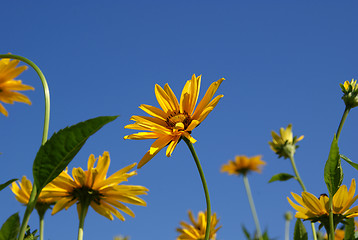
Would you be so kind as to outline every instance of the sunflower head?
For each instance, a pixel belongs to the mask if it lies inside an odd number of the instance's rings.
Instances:
[[[148,189],[144,187],[135,185],[124,185],[121,183],[129,180],[127,179],[137,174],[137,171],[130,171],[136,166],[136,162],[118,171],[107,178],[107,173],[109,168],[110,160],[109,153],[105,152],[96,160],[93,154],[89,157],[86,172],[81,168],[74,168],[72,172],[72,178],[65,169],[62,173],[43,189],[43,194],[47,197],[51,197],[57,200],[52,212],[53,215],[63,209],[67,209],[77,202],[77,209],[80,214],[82,206],[89,205],[98,213],[113,221],[112,214],[124,222],[124,216],[116,209],[118,209],[133,217],[134,213],[126,206],[122,203],[128,203],[136,205],[146,206],[146,202],[136,195],[147,194]],[[93,165],[97,162],[96,166]]]
[[[329,226],[329,199],[327,195],[323,194],[318,198],[312,194],[307,192],[303,192],[302,197],[295,193],[291,193],[293,198],[298,204],[294,203],[291,199],[287,197],[290,204],[296,211],[295,217],[300,219],[309,220],[313,222],[321,222],[325,227]],[[332,200],[333,206],[333,210],[335,227],[336,225],[341,222],[343,223],[345,218],[350,218],[358,216],[358,206],[350,208],[356,200],[358,196],[354,196],[356,187],[355,179],[352,179],[350,187],[348,191],[346,185],[342,185],[334,195]]]
[[[181,227],[177,228],[177,232],[181,234],[177,237],[177,240],[202,240],[206,237],[205,236],[207,221],[207,214],[205,210],[205,213],[201,211],[198,214],[198,216],[197,221],[194,217],[191,211],[188,212],[190,223],[183,222],[185,221],[180,222]],[[209,237],[210,240],[216,240],[216,233],[221,227],[222,226],[216,227],[219,221],[216,216],[215,212],[211,217],[211,221]]]
[[[223,78],[211,84],[201,101],[197,104],[201,82],[201,76],[196,77],[194,73],[191,79],[186,82],[181,94],[180,101],[179,101],[167,83],[163,88],[157,84],[155,86],[155,94],[160,108],[144,104],[138,107],[151,116],[133,116],[129,119],[136,122],[126,126],[124,128],[145,131],[125,136],[124,139],[132,139],[136,140],[151,139],[156,139],[139,163],[137,168],[140,168],[150,160],[162,149],[167,146],[166,154],[169,158],[181,138],[186,138],[193,143],[197,141],[191,135],[192,130],[198,126],[208,115],[215,107],[223,95],[219,95],[212,99],[215,93],[223,80]]]
[[[273,131],[271,132],[272,136],[272,142],[268,142],[272,150],[280,157],[289,158],[293,156],[295,152],[295,151],[298,147],[297,142],[301,141],[304,137],[303,135],[299,137],[293,136],[292,129],[292,124],[291,125],[290,123],[286,129],[282,128],[280,128],[280,135]]]
[[[235,156],[235,160],[229,160],[229,162],[228,163],[223,165],[221,169],[221,172],[226,172],[230,175],[239,175],[241,174],[246,175],[248,172],[253,171],[260,173],[261,173],[261,167],[267,163],[260,159],[263,158],[259,155],[250,158],[246,156]]]
[[[10,188],[15,195],[16,200],[25,205],[27,205],[29,201],[31,192],[32,190],[32,184],[30,180],[25,176],[23,176],[21,180],[22,181],[13,182]],[[35,206],[36,210],[40,213],[45,213],[45,212],[51,205],[55,204],[55,199],[46,197],[44,197],[43,193],[40,193]]]
[[[31,102],[28,97],[16,91],[33,90],[35,89],[30,86],[22,84],[21,80],[13,80],[27,68],[27,66],[23,66],[17,67],[19,60],[0,59],[0,103],[1,102],[11,104],[15,102],[22,102],[31,105]],[[6,116],[8,116],[8,112],[1,103],[0,104],[0,112]]]
[[[355,107],[358,106],[358,89],[357,80],[352,79],[349,83],[349,81],[345,81],[344,84],[340,84],[343,94],[342,98],[345,103],[346,107],[350,109]]]

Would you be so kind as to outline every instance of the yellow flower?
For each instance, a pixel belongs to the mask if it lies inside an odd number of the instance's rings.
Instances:
[[[15,80],[13,79],[23,72],[28,67],[24,66],[16,67],[20,61],[18,60],[0,59],[0,102],[4,102],[4,103],[13,104],[14,101],[27,103],[27,104],[31,105],[31,102],[28,97],[20,93],[15,91],[34,90],[34,88],[30,86],[22,84],[21,80]],[[0,112],[6,116],[8,116],[8,112],[1,103],[0,104]]]
[[[21,180],[17,182],[19,183],[13,182],[10,188],[15,195],[16,200],[25,205],[27,205],[29,201],[30,196],[32,189],[32,185],[31,181],[26,178],[26,176],[23,176]],[[44,213],[50,206],[51,205],[55,204],[55,200],[52,198],[43,197],[45,196],[41,192],[37,200],[35,207],[39,213]]]
[[[295,204],[291,199],[287,197],[288,200],[292,207],[297,211],[294,217],[302,219],[309,220],[313,222],[320,221],[325,225],[327,223],[328,225],[329,211],[329,199],[326,195],[322,195],[318,198],[312,194],[307,192],[302,192],[302,197],[295,193],[291,193],[293,197],[297,202],[299,204]],[[332,202],[333,202],[333,213],[335,217],[335,223],[337,224],[346,218],[350,218],[358,216],[358,206],[349,209],[358,197],[358,195],[354,197],[356,186],[355,179],[352,179],[351,184],[348,192],[346,185],[341,185],[337,192],[334,194]]]
[[[205,95],[195,109],[195,107],[198,99],[201,81],[201,76],[196,77],[194,73],[191,80],[187,81],[183,89],[179,103],[176,97],[167,83],[164,87],[164,89],[157,84],[155,86],[155,94],[158,102],[162,109],[157,108],[152,106],[144,104],[138,107],[153,117],[141,116],[132,116],[130,120],[136,121],[124,127],[128,129],[142,130],[146,131],[125,136],[124,139],[133,139],[137,140],[150,139],[158,139],[151,145],[150,150],[144,156],[138,164],[139,169],[150,160],[163,148],[168,145],[166,155],[170,157],[177,144],[183,136],[193,143],[197,141],[190,135],[191,131],[199,125],[215,107],[223,95],[216,96],[212,101],[213,96],[224,79],[223,78],[211,84]]]
[[[358,106],[358,89],[357,80],[352,79],[351,82],[347,81],[344,82],[344,84],[340,84],[343,94],[342,99],[343,99],[345,103],[347,108],[352,108]]]
[[[180,221],[181,228],[177,228],[177,232],[181,233],[180,234],[177,238],[177,240],[200,240],[204,239],[205,235],[206,227],[207,223],[206,221],[207,217],[207,213],[205,211],[205,213],[201,211],[198,213],[198,220],[196,221],[191,211],[188,212],[188,213],[191,223],[181,222]],[[209,239],[211,240],[215,240],[216,238],[216,232],[222,227],[220,226],[215,229],[215,228],[218,223],[219,219],[217,219],[216,214],[215,212],[211,217],[211,221]]]
[[[295,149],[299,147],[295,144],[300,141],[305,137],[303,135],[298,138],[297,137],[293,137],[292,128],[292,124],[289,124],[287,128],[286,129],[282,128],[280,128],[280,137],[276,132],[272,131],[271,133],[272,135],[272,142],[268,142],[271,148],[279,157],[290,158],[295,153]]]
[[[74,168],[72,172],[73,178],[67,173],[67,169],[63,172],[43,189],[43,196],[55,198],[57,201],[53,208],[52,215],[64,209],[67,209],[77,202],[77,209],[79,214],[81,211],[81,205],[85,202],[89,203],[92,208],[98,213],[113,221],[113,215],[123,221],[125,220],[122,214],[116,208],[133,217],[134,213],[126,206],[122,203],[128,203],[137,205],[146,206],[146,202],[137,196],[145,194],[148,190],[147,188],[135,185],[120,185],[123,181],[127,181],[129,177],[136,175],[136,171],[129,172],[136,164],[136,162],[118,171],[107,178],[107,172],[109,167],[110,161],[109,153],[104,151],[103,156],[99,156],[96,167],[94,167],[96,160],[93,154],[89,156],[88,165],[88,170],[85,171],[81,168]]]
[[[265,165],[266,163],[267,162],[262,161],[260,155],[249,158],[246,156],[237,156],[235,157],[235,161],[229,160],[228,164],[224,164],[221,169],[221,172],[226,172],[230,175],[234,175],[232,174],[238,175],[242,174],[246,175],[249,171],[255,171],[259,173],[261,173],[261,165]]]

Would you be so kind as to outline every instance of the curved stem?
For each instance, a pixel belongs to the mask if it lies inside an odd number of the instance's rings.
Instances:
[[[0,58],[8,58],[20,60],[20,61],[24,62],[32,67],[36,72],[41,80],[43,86],[45,101],[45,110],[44,125],[43,130],[42,145],[47,141],[48,135],[49,126],[50,112],[50,98],[48,85],[45,77],[37,65],[28,59],[24,57],[16,55],[8,54],[0,54]]]
[[[211,207],[209,194],[207,185],[203,171],[201,165],[194,148],[192,144],[187,138],[183,137],[183,138],[190,150],[195,161],[197,168],[199,172],[202,183],[204,189],[207,206],[207,224],[205,234],[205,239],[203,240],[209,240],[210,233],[211,219]]]
[[[291,164],[295,173],[296,178],[300,185],[303,190],[304,191],[306,192],[307,191],[305,186],[298,172],[295,162],[293,154],[291,154],[289,158],[291,162]],[[311,225],[313,237],[314,240],[317,240],[317,237],[315,227],[313,222],[311,222]]]
[[[243,177],[244,183],[248,198],[251,210],[254,220],[256,226],[256,230],[259,240],[263,240],[260,226],[258,218],[256,211],[255,206],[252,195],[249,183],[248,178],[246,174],[244,174]]]
[[[83,201],[86,203],[82,204],[81,203],[81,208],[79,217],[79,221],[78,238],[76,239],[81,240],[83,239],[83,233],[84,223],[87,213],[89,206],[89,201],[87,204],[87,201]]]
[[[44,94],[45,100],[45,110],[44,123],[42,139],[42,146],[47,141],[48,135],[49,126],[50,112],[50,98],[48,85],[45,77],[42,72],[35,63],[24,57],[16,55],[8,54],[0,54],[0,58],[5,58],[16,59],[21,61],[27,64],[33,68],[36,72],[41,80],[43,87]],[[19,233],[19,240],[23,240],[25,233],[28,221],[33,210],[35,206],[37,198],[41,190],[42,189],[37,189],[36,184],[34,184],[30,197],[29,202],[27,206]]]

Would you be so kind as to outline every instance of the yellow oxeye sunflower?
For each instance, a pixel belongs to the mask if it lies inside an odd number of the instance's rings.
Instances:
[[[145,194],[149,190],[143,186],[131,185],[121,185],[122,182],[127,181],[129,177],[136,175],[136,171],[129,172],[136,164],[136,162],[118,171],[107,178],[107,173],[110,162],[110,157],[108,152],[104,152],[103,156],[99,156],[96,167],[94,167],[96,160],[93,154],[89,156],[88,165],[88,170],[85,171],[81,168],[74,168],[72,172],[73,179],[67,172],[67,169],[63,172],[43,189],[44,196],[53,198],[57,200],[52,212],[53,215],[63,209],[67,209],[77,202],[77,210],[80,215],[82,204],[88,204],[98,213],[113,221],[113,215],[123,221],[125,220],[122,214],[116,208],[133,217],[136,215],[126,206],[122,203],[128,203],[137,205],[146,206],[146,202],[137,196]]]
[[[205,213],[201,211],[198,213],[198,220],[196,221],[191,211],[188,212],[189,218],[191,223],[181,222],[180,221],[181,228],[177,228],[177,232],[181,233],[180,234],[177,238],[177,240],[197,240],[204,239],[205,235],[206,227],[207,223],[206,221],[207,217],[207,213],[205,211]],[[216,216],[215,212],[211,217],[211,221],[209,239],[212,240],[216,240],[216,232],[222,227],[220,226],[216,228],[215,228],[219,221]]]
[[[32,189],[32,184],[30,180],[25,177],[27,176],[23,176],[21,180],[17,182],[13,182],[10,188],[15,195],[16,200],[25,205],[27,205],[29,201],[30,196]],[[41,192],[37,200],[35,207],[39,214],[43,213],[44,214],[45,212],[50,206],[51,205],[55,204],[55,200],[52,198],[48,198],[43,196],[43,192],[42,194]]]
[[[271,132],[272,136],[272,142],[268,142],[271,148],[279,157],[290,158],[295,153],[295,149],[299,147],[295,144],[300,141],[305,137],[303,135],[298,138],[297,137],[293,137],[292,128],[292,124],[291,125],[290,123],[286,129],[282,128],[280,128],[280,136],[275,132],[273,131]]]
[[[18,60],[0,59],[0,101],[5,103],[12,104],[16,101],[17,102],[22,102],[31,105],[31,102],[28,97],[15,91],[34,90],[34,88],[30,86],[22,84],[21,80],[13,80],[27,68],[27,66],[16,67],[20,61]],[[0,112],[6,116],[8,116],[8,112],[0,102]]]
[[[150,150],[144,156],[138,164],[139,169],[150,160],[163,148],[168,145],[166,155],[170,157],[177,144],[183,136],[193,143],[197,141],[190,135],[191,131],[199,125],[215,107],[223,95],[219,95],[212,99],[214,95],[224,78],[221,79],[211,84],[203,98],[196,107],[196,104],[198,99],[201,81],[201,76],[196,77],[194,73],[191,79],[187,81],[182,91],[181,97],[179,102],[168,84],[165,84],[164,89],[156,83],[155,88],[155,94],[161,109],[148,105],[143,104],[138,107],[153,117],[143,116],[132,116],[130,120],[136,121],[124,127],[128,129],[142,130],[148,132],[141,132],[125,136],[124,139],[133,139],[137,140],[150,139],[158,139],[151,145]]]
[[[246,175],[249,171],[255,171],[259,173],[261,173],[261,166],[266,164],[266,162],[262,161],[260,155],[249,158],[246,156],[235,156],[235,161],[229,160],[228,164],[224,164],[221,169],[221,172],[226,172],[230,175],[234,175],[232,174],[238,175],[242,174]]]
[[[329,223],[329,199],[324,193],[318,198],[312,194],[307,192],[302,192],[302,197],[295,193],[291,193],[293,197],[297,202],[299,204],[295,204],[291,199],[287,197],[288,200],[292,207],[297,211],[295,217],[300,219],[309,220],[313,222],[319,221],[325,225]],[[356,187],[355,179],[352,179],[350,188],[347,192],[347,185],[341,185],[337,192],[333,195],[333,210],[335,225],[342,221],[346,218],[350,218],[358,216],[358,206],[349,209],[356,200],[358,196],[354,196]]]
[[[357,80],[352,79],[351,82],[347,81],[344,82],[344,84],[340,84],[343,94],[342,98],[344,101],[347,108],[352,108],[358,106],[358,89]]]

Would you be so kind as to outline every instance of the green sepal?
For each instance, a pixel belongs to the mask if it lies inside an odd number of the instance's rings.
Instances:
[[[19,179],[12,179],[10,180],[5,183],[0,185],[0,191],[7,187],[9,185],[13,182]]]
[[[308,240],[308,236],[304,225],[299,218],[298,220],[297,218],[295,225],[294,232],[294,236],[293,240]]]
[[[277,174],[271,177],[271,178],[268,183],[270,183],[276,181],[286,181],[292,178],[296,178],[292,175],[287,173],[281,173]]]
[[[328,159],[325,165],[324,172],[324,179],[328,189],[329,195],[330,197],[334,196],[334,195],[340,186],[342,182],[343,178],[343,173],[341,165],[340,157],[339,153],[338,142],[336,138],[336,136],[334,136],[331,146]]]
[[[63,129],[53,134],[51,138],[46,143],[40,147],[33,164],[33,174],[38,193],[50,182],[62,172],[65,167],[69,164],[85,143],[87,139],[106,124],[116,119],[118,116],[104,116],[91,119]]]
[[[344,224],[345,226],[345,231],[344,240],[350,240],[355,239],[354,235],[355,233],[355,229],[354,218],[350,218],[346,220]]]
[[[358,164],[353,162],[354,161],[352,161],[347,157],[341,154],[340,153],[340,158],[344,160],[357,170],[358,170]]]
[[[5,223],[2,226],[0,230],[0,240],[16,240],[19,231],[20,225],[20,219],[18,213],[15,213],[7,219]]]

